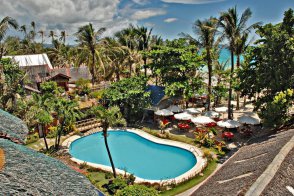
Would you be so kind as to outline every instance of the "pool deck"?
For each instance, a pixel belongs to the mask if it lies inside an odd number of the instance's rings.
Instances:
[[[109,128],[109,130],[116,131],[120,130],[119,131],[123,130],[134,133],[138,135],[155,143],[173,146],[182,148],[189,151],[196,157],[197,161],[197,163],[189,170],[183,174],[175,178],[166,180],[153,180],[143,179],[136,176],[136,180],[134,181],[138,183],[143,182],[155,183],[166,184],[172,184],[176,183],[177,184],[193,177],[199,173],[205,168],[207,164],[207,160],[203,156],[203,152],[198,148],[194,146],[184,143],[170,140],[166,139],[162,139],[149,134],[141,130],[133,128],[124,128],[126,129],[118,128],[120,129],[114,128]],[[112,168],[109,166],[105,166],[105,165],[88,162],[86,162],[87,164],[88,165],[92,167],[99,168],[106,171],[112,172]],[[72,142],[82,137],[78,136],[75,135],[71,137],[65,140],[65,141],[61,144],[69,149],[69,148]],[[85,161],[77,159],[72,157],[71,160],[79,164],[85,163]],[[128,174],[130,174],[122,170],[116,168],[116,172],[122,175]]]

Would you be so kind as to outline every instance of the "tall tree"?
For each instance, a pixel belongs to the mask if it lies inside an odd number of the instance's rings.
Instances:
[[[39,30],[38,33],[40,34],[41,40],[41,41],[42,46],[44,42],[45,32],[44,30]]]
[[[248,8],[243,12],[240,18],[238,16],[237,9],[235,6],[234,8],[230,8],[227,12],[222,12],[220,16],[219,23],[219,24],[223,31],[224,36],[226,37],[229,43],[228,49],[230,50],[231,56],[231,70],[229,86],[228,110],[228,118],[231,119],[233,118],[233,112],[231,107],[232,93],[232,84],[234,69],[234,56],[236,49],[236,43],[239,37],[245,33],[249,33],[250,31],[253,27],[253,25],[247,27],[246,24],[252,14],[251,10]]]
[[[92,77],[92,84],[94,85],[95,81],[97,81],[98,77],[96,71],[97,73],[97,63],[99,63],[102,67],[104,71],[104,75],[105,74],[105,70],[104,65],[102,59],[101,53],[99,52],[98,43],[100,41],[101,35],[105,32],[106,28],[100,28],[100,29],[96,31],[93,27],[91,23],[88,24],[79,28],[77,34],[76,32],[76,36],[78,39],[79,44],[79,48],[82,52],[81,54],[83,55],[82,58],[84,62],[88,64]],[[86,54],[91,54],[89,55]]]
[[[51,37],[52,44],[54,42],[56,35],[54,31],[52,30],[50,30],[48,37]]]
[[[121,113],[119,107],[115,106],[111,107],[107,109],[103,107],[99,106],[96,106],[91,109],[90,113],[96,117],[101,123],[103,134],[105,145],[108,155],[111,165],[113,172],[114,177],[116,178],[116,173],[115,168],[111,154],[108,144],[107,137],[108,136],[107,132],[109,127],[118,126],[116,125],[121,125],[125,126],[126,124],[126,122]]]
[[[59,40],[63,42],[64,45],[66,40],[66,36],[67,36],[65,31],[61,31]]]
[[[2,45],[2,41],[3,41],[6,34],[9,28],[11,27],[15,29],[18,29],[18,24],[15,19],[14,19],[10,17],[7,16],[3,18],[0,22],[0,59],[1,61],[4,51],[4,46]],[[1,76],[3,71],[2,69],[2,65],[0,68],[0,78]]]
[[[36,32],[36,25],[34,21],[32,21],[31,24],[32,30],[30,32],[30,38],[31,38],[33,42],[35,42]]]
[[[248,37],[248,33],[245,32],[243,35],[236,40],[236,51],[235,51],[237,58],[237,69],[241,68],[240,67],[241,61],[241,56],[245,51],[247,47],[250,44],[247,44]],[[240,108],[240,93],[238,90],[236,93],[237,95],[236,97],[237,101],[236,99],[237,104],[236,106],[236,110],[239,110]],[[244,107],[246,102],[246,97],[244,95]]]
[[[196,21],[193,26],[194,30],[198,36],[198,43],[204,48],[206,52],[205,55],[205,59],[207,64],[208,70],[208,93],[207,100],[208,100],[207,104],[207,109],[210,110],[210,106],[212,90],[212,86],[211,82],[212,78],[212,65],[213,57],[212,53],[214,48],[218,47],[219,41],[222,39],[217,39],[216,37],[217,33],[218,21],[216,18],[210,17],[210,18],[203,21],[199,20]]]
[[[139,51],[142,51],[147,52],[149,49],[149,44],[151,40],[152,27],[149,31],[147,27],[138,27],[136,28],[135,29],[135,33],[137,34],[138,40],[138,47]],[[147,77],[147,56],[143,54],[143,55],[144,69],[145,77]]]

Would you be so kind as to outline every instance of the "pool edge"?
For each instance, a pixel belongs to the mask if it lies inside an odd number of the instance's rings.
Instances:
[[[109,130],[114,131],[126,131],[139,135],[139,136],[151,141],[155,143],[172,146],[184,149],[190,152],[195,156],[196,160],[196,164],[189,170],[181,175],[171,179],[163,180],[151,180],[145,179],[135,176],[136,178],[135,182],[137,183],[144,182],[154,183],[167,184],[177,184],[187,180],[197,175],[198,174],[206,167],[207,163],[207,159],[203,157],[203,152],[198,148],[189,144],[171,140],[159,138],[154,136],[139,129],[131,128],[109,128]],[[73,157],[69,158],[78,164],[81,164],[86,163],[90,166],[95,168],[99,168],[106,171],[112,172],[112,168],[109,166],[105,166],[105,165],[88,162],[83,161]],[[67,148],[69,154],[69,149],[72,142],[81,138],[83,138],[79,136],[73,136],[62,142],[62,146],[68,147]],[[120,169],[116,168],[116,172],[122,175],[126,174],[130,175],[131,174],[127,172]],[[87,136],[82,136],[85,137]]]

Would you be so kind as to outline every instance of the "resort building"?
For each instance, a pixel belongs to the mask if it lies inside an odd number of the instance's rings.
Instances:
[[[24,70],[27,74],[27,77],[30,82],[28,85],[33,88],[35,89],[39,89],[39,84],[45,80],[50,74],[50,72],[53,68],[53,67],[47,55],[48,54],[43,53],[44,54],[19,55],[13,56],[5,56],[2,58],[11,58],[14,62],[19,64],[20,68]]]

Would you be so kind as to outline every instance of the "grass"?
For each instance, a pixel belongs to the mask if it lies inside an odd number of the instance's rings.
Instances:
[[[217,161],[215,160],[211,161],[210,161],[207,166],[203,171],[203,176],[196,175],[194,178],[192,178],[189,180],[182,183],[181,183],[174,188],[167,191],[161,193],[160,195],[165,196],[171,196],[176,195],[185,191],[195,186],[203,181],[209,176],[211,175],[216,168],[217,166]]]
[[[143,127],[142,130],[154,136],[164,139],[168,139],[181,142],[193,145],[195,145],[195,139],[189,138],[185,136],[177,135],[169,133],[167,134],[168,133],[162,134],[160,134],[158,130],[153,130],[149,128]]]
[[[100,171],[96,171],[98,172],[88,172],[87,176],[89,180],[90,180],[93,185],[94,185],[100,190],[104,192],[106,192],[102,186],[106,184],[108,184],[109,180],[110,179],[106,179],[105,174],[107,173]]]

